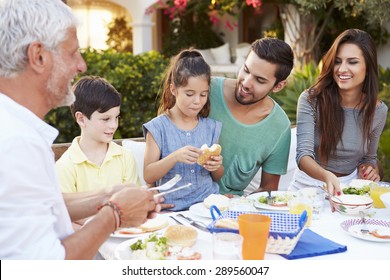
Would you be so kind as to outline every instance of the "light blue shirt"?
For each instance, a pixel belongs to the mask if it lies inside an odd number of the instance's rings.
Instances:
[[[148,131],[151,134],[159,147],[161,154],[160,158],[164,158],[178,149],[188,145],[194,146],[199,148],[204,144],[210,146],[218,142],[222,126],[220,122],[207,118],[200,118],[197,127],[191,130],[182,130],[176,127],[167,116],[163,114],[143,125],[143,131],[145,138]],[[210,172],[205,169],[201,166],[197,164],[176,163],[174,167],[162,178],[155,184],[158,186],[172,179],[176,174],[180,174],[183,179],[177,185],[183,185],[188,183],[192,183],[191,187],[166,195],[164,203],[171,204],[175,204],[175,207],[169,210],[176,211],[187,209],[194,204],[202,201],[211,194],[215,194],[219,192],[219,188],[217,182],[213,181]]]

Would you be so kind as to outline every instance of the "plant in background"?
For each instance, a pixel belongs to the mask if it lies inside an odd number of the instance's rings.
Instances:
[[[288,116],[290,120],[292,125],[296,125],[296,118],[297,102],[300,95],[303,91],[307,89],[314,84],[315,80],[319,74],[321,67],[321,63],[318,67],[313,61],[301,68],[295,69],[288,81],[287,86],[280,92],[272,96],[281,106],[284,110]]]
[[[328,49],[334,38],[347,28],[357,28],[365,30],[371,34],[378,46],[387,42],[389,35],[384,24],[390,20],[390,0],[372,0],[368,1],[356,0],[235,0],[159,0],[156,4],[152,5],[149,12],[153,12],[157,8],[165,9],[166,14],[170,19],[170,35],[174,40],[174,44],[167,43],[165,50],[169,52],[173,48],[175,54],[178,50],[192,46],[203,48],[215,47],[223,44],[208,38],[209,43],[202,38],[202,33],[210,33],[211,25],[197,26],[198,20],[213,24],[222,21],[228,32],[237,27],[237,20],[242,10],[249,7],[253,8],[255,13],[259,13],[263,4],[269,2],[276,3],[279,9],[280,19],[285,31],[285,40],[289,42],[293,49],[297,62],[302,66],[313,60],[317,63],[320,59],[322,51]],[[225,17],[230,14],[233,18]],[[192,19],[188,24],[188,17]]]
[[[380,139],[378,151],[378,158],[380,161],[384,170],[384,178],[380,179],[383,181],[390,182],[390,113],[388,113],[386,124]],[[382,101],[390,108],[390,68],[385,69],[380,66],[379,73],[379,89],[380,87],[379,99]]]
[[[237,22],[223,17],[226,15],[231,15],[237,18],[243,8],[249,5],[255,8],[255,11],[259,11],[262,3],[260,0],[177,0],[159,0],[149,8],[148,13],[152,13],[157,9],[163,9],[165,14],[169,19],[169,27],[168,34],[164,41],[162,51],[165,55],[170,56],[175,55],[184,48],[193,47],[203,49],[217,47],[223,44],[223,33],[217,33],[213,30],[213,26],[219,22],[223,21],[227,29],[231,30],[237,27]]]
[[[109,30],[107,34],[108,38],[105,43],[111,48],[117,51],[132,52],[133,48],[132,33],[132,29],[129,25],[125,17],[120,17],[115,19],[107,25]]]

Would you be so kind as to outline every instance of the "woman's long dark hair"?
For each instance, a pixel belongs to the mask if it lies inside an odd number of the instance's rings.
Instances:
[[[372,126],[378,95],[378,69],[376,47],[370,35],[364,31],[357,29],[348,29],[339,35],[323,58],[323,68],[315,84],[309,90],[309,99],[317,111],[317,117],[316,124],[319,130],[320,138],[319,153],[320,161],[327,162],[331,153],[336,153],[337,144],[341,139],[344,126],[344,112],[341,103],[341,97],[339,93],[339,89],[333,77],[334,67],[337,53],[340,46],[345,43],[354,44],[359,47],[365,60],[366,68],[366,77],[363,84],[362,92],[364,93],[358,106],[360,106],[359,116],[363,121],[362,129],[363,133],[363,144],[368,142]]]

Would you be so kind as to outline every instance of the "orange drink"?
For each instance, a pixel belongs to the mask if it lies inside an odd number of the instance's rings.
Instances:
[[[302,197],[297,197],[299,198],[294,198],[289,201],[288,204],[289,209],[289,213],[294,214],[302,214],[305,209],[307,212],[308,218],[306,224],[308,227],[311,225],[312,216],[313,206],[311,202],[311,201],[306,198]]]
[[[244,238],[242,248],[242,258],[245,260],[263,260],[265,254],[270,228],[271,222],[271,218],[267,216],[258,214],[242,214],[238,216],[239,232]]]
[[[371,186],[370,184],[370,197],[372,198],[373,202],[373,207],[378,208],[385,208],[385,206],[380,198],[381,195],[385,193],[390,192],[390,188],[385,186],[381,186],[376,184],[372,184]]]

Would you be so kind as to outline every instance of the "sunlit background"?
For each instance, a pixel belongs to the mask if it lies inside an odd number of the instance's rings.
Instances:
[[[131,23],[131,16],[124,8],[116,4],[103,1],[96,1],[68,0],[67,2],[81,22],[81,25],[78,29],[78,36],[81,49],[82,48],[91,47],[97,49],[107,49],[108,47],[106,43],[108,30],[108,25],[114,18],[125,17],[127,22]]]

